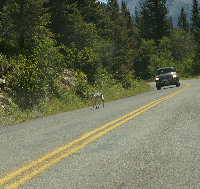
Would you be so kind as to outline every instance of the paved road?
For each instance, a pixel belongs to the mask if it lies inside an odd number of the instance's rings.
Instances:
[[[26,189],[39,188],[43,189],[68,188],[107,188],[200,188],[200,85],[200,80],[190,80],[186,81],[181,81],[181,86],[177,88],[174,86],[169,86],[156,91],[155,83],[151,84],[152,90],[151,92],[120,100],[114,102],[106,103],[104,108],[94,109],[90,107],[57,115],[51,116],[4,128],[0,128],[0,172],[2,178],[0,180],[0,187],[9,185],[13,188],[17,188],[21,185],[17,181],[18,178],[23,185],[19,188]],[[25,173],[9,183],[5,180],[10,178],[15,175],[19,174]],[[38,167],[28,169],[32,166],[39,165],[39,161],[47,157],[42,164],[40,172]],[[77,146],[69,147],[70,142],[78,139],[82,142],[74,144]],[[91,131],[95,131],[88,140],[86,134]],[[58,154],[53,160],[49,158],[52,153]],[[117,127],[109,132],[106,130],[108,122],[108,128]],[[102,126],[106,127],[98,132],[95,130]],[[117,123],[111,122],[119,118]],[[24,169],[30,170],[27,174]],[[69,150],[65,153],[63,148]],[[122,119],[125,114],[128,117]],[[7,185],[1,185],[4,181]],[[87,139],[82,140],[81,136]],[[131,115],[131,119],[126,121]],[[182,83],[190,83],[187,85]],[[61,153],[57,153],[60,149]]]

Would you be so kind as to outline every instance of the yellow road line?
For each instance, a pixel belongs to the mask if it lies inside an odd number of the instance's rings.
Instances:
[[[123,116],[100,127],[92,131],[87,133],[79,138],[63,146],[58,148],[43,156],[32,161],[28,164],[11,173],[0,179],[0,187],[4,185],[4,188],[13,188],[11,189],[17,188],[24,184],[33,178],[37,176],[49,168],[54,165],[83,148],[92,142],[96,140],[104,135],[110,131],[130,120],[146,111],[160,103],[172,97],[186,89],[191,85],[189,84],[184,84],[187,85],[183,88],[177,91],[159,99],[148,104]],[[21,175],[21,177],[17,179],[16,178]],[[54,157],[54,156],[58,156],[59,157]],[[60,155],[58,154],[63,153]],[[64,151],[67,150],[66,152]]]

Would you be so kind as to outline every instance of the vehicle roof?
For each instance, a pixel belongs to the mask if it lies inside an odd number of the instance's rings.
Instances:
[[[164,67],[166,68],[161,68],[157,69],[156,74],[157,75],[166,74],[167,73],[176,72],[176,68],[175,70],[174,67]],[[161,72],[162,72],[162,73],[161,74]]]
[[[158,70],[163,69],[170,69],[168,68],[174,69],[174,67],[167,67],[163,68],[159,68]]]

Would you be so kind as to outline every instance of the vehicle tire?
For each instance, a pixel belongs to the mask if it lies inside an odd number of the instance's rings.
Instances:
[[[180,82],[179,81],[176,85],[176,87],[179,87],[180,86]]]
[[[159,86],[157,86],[157,90],[161,90],[161,87]]]

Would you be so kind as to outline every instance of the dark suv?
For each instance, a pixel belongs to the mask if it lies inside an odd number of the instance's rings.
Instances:
[[[164,68],[160,68],[157,70],[155,79],[156,85],[157,90],[159,90],[162,88],[160,87],[171,85],[176,85],[176,87],[179,87],[180,85],[178,71],[177,71],[172,67],[166,67]]]

